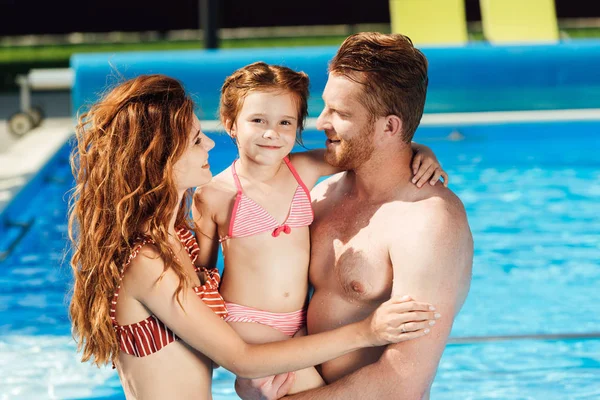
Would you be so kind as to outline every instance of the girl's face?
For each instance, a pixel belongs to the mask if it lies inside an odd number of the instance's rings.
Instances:
[[[294,95],[288,92],[274,91],[255,91],[248,94],[244,100],[242,108],[230,130],[230,135],[236,139],[240,155],[247,157],[259,164],[268,165],[275,165],[280,163],[284,157],[290,153],[295,143],[298,126],[298,108]]]
[[[208,161],[209,152],[215,145],[214,141],[207,136],[201,131],[200,122],[195,115],[189,135],[188,145],[185,151],[179,160],[174,165],[175,178],[178,189],[183,190],[203,185],[207,183],[212,179],[212,175]]]

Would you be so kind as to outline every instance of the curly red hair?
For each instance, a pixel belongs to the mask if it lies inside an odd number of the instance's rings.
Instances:
[[[155,241],[157,251],[165,264],[165,270],[171,267],[181,280],[175,296],[189,285],[182,266],[178,264],[168,246],[168,226],[179,199],[173,176],[173,166],[188,146],[190,128],[193,122],[195,106],[179,81],[163,75],[143,75],[126,81],[116,86],[79,118],[76,130],[76,144],[70,160],[76,184],[71,196],[69,215],[69,234],[73,247],[71,263],[74,276],[74,282],[69,310],[74,337],[78,344],[78,350],[83,352],[82,361],[93,359],[93,363],[99,366],[116,360],[119,347],[109,314],[110,302],[120,280],[121,270],[135,243],[144,234]],[[189,226],[189,194],[186,194],[177,212],[176,226]]]

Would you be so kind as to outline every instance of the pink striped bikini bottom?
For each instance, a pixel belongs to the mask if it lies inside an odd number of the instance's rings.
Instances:
[[[254,308],[241,305],[235,303],[225,302],[228,315],[223,319],[227,322],[248,322],[257,323],[269,326],[278,330],[291,337],[303,327],[306,325],[306,309],[301,309],[297,311],[285,313],[276,313],[260,310]]]

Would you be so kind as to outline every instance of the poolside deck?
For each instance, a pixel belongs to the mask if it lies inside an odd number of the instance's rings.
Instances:
[[[0,120],[0,214],[14,196],[65,143],[74,132],[74,120],[68,118],[49,118],[44,120],[40,126],[29,132],[23,138],[16,138],[8,132],[6,120]]]

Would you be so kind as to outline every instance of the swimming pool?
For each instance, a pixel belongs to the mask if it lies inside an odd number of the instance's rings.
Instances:
[[[600,121],[571,122],[466,125],[458,128],[462,140],[450,140],[448,136],[455,126],[421,127],[414,138],[433,148],[451,176],[451,186],[465,205],[475,241],[475,254],[471,292],[452,330],[452,341],[444,353],[432,391],[432,399],[600,399],[600,255]],[[30,203],[20,209],[19,219],[36,218],[28,232],[0,268],[0,399],[56,398],[65,399],[122,399],[123,395],[115,372],[109,368],[100,369],[80,363],[70,336],[66,308],[70,276],[66,236],[66,194],[72,182],[67,161],[69,149],[68,144],[54,158],[43,172]],[[213,172],[226,168],[236,154],[227,136],[212,134],[218,144],[210,156]],[[231,375],[221,368],[215,371],[213,391],[215,399],[235,399]],[[305,132],[305,143],[309,148],[320,146],[324,139],[320,132]]]

